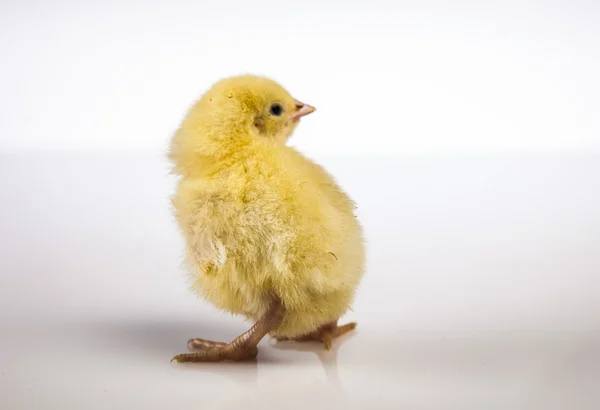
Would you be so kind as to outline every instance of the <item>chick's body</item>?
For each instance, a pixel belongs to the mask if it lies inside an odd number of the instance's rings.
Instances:
[[[323,325],[335,321],[349,309],[364,271],[364,251],[362,229],[354,214],[354,204],[324,169],[284,143],[299,121],[290,114],[299,108],[299,103],[277,84],[265,78],[250,76],[241,76],[219,82],[199,100],[191,110],[173,139],[170,156],[181,178],[172,201],[178,223],[186,240],[188,260],[191,267],[194,289],[219,308],[257,321],[264,315],[275,297],[285,309],[281,320],[269,333],[279,337],[293,337],[309,333]],[[272,104],[278,104],[284,112],[279,119]]]

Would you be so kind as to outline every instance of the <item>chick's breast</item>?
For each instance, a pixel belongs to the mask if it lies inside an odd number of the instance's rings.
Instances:
[[[364,255],[362,229],[353,213],[353,203],[322,168],[291,149],[278,157],[260,155],[261,161],[255,163],[250,158],[238,167],[232,167],[219,178],[182,181],[173,202],[178,220],[186,237],[189,258],[192,268],[195,289],[219,308],[256,320],[262,315],[274,297],[279,298],[287,310],[281,324],[272,334],[279,336],[291,337],[310,332],[319,326],[337,319],[349,309],[364,269]]]

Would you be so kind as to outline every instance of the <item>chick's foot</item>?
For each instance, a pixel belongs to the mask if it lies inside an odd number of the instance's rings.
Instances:
[[[176,361],[180,363],[185,362],[214,362],[231,360],[232,361],[250,360],[255,358],[257,354],[257,349],[250,346],[235,345],[222,342],[218,342],[197,338],[193,338],[188,341],[188,350],[199,349],[203,351],[189,354],[180,354],[173,357],[172,361]]]
[[[323,342],[325,350],[330,350],[334,338],[335,339],[355,329],[358,323],[354,322],[339,326],[336,321],[322,326],[316,330],[308,334],[292,338],[277,338],[278,341],[297,341],[301,342],[312,341],[318,341]]]
[[[235,345],[233,342],[224,346],[218,346],[219,342],[212,342],[216,345],[211,346],[200,352],[194,353],[185,353],[174,356],[171,361],[177,361],[178,363],[191,362],[210,362],[233,361],[240,361],[251,360],[257,357],[258,350],[256,346],[251,346]]]
[[[188,347],[191,349],[201,349],[202,351],[195,353],[185,353],[174,356],[171,360],[179,363],[188,362],[211,362],[252,360],[257,357],[258,350],[257,346],[261,339],[269,332],[280,324],[284,311],[285,310],[278,299],[255,324],[252,328],[236,338],[231,343],[215,342],[203,339],[196,338],[188,340]]]

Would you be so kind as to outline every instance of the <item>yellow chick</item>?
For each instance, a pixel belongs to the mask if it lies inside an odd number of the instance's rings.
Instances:
[[[177,220],[185,239],[194,290],[220,309],[243,316],[255,322],[252,328],[229,343],[192,338],[188,343],[189,349],[201,349],[197,352],[177,355],[172,359],[181,362],[207,362],[256,358],[258,342],[268,334],[280,340],[320,340],[328,350],[334,338],[354,329],[355,323],[338,326],[338,320],[350,307],[364,271],[364,245],[362,228],[354,214],[355,205],[323,168],[285,144],[302,117],[313,112],[314,108],[295,99],[279,84],[267,78],[244,74],[219,81],[192,106],[172,139],[169,154],[174,170],[180,177],[172,202]]]

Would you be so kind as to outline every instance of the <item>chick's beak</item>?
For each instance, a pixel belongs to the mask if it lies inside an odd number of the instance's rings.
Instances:
[[[317,109],[307,104],[305,104],[297,100],[294,100],[296,110],[293,112],[292,117],[293,120],[298,120],[298,119],[315,111]]]

